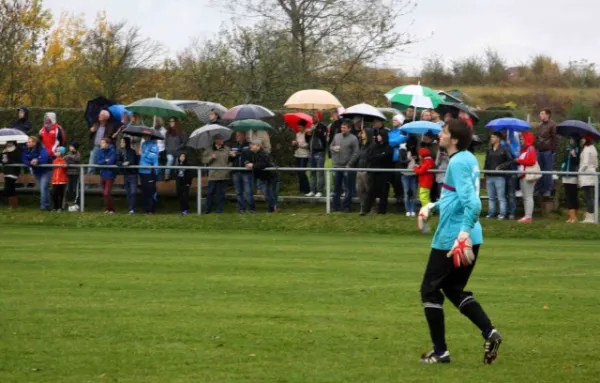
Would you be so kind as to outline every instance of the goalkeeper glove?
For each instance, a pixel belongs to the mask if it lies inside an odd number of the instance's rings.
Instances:
[[[456,239],[452,248],[447,254],[447,258],[453,257],[453,264],[456,269],[462,266],[468,266],[472,264],[475,259],[475,255],[472,248],[472,242],[469,233],[464,231],[461,231]]]

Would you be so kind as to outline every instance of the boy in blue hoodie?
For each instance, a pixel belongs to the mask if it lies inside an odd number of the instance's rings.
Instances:
[[[142,197],[144,209],[147,214],[154,214],[155,210],[156,181],[159,171],[158,169],[144,168],[140,168],[139,171],[142,189]],[[149,134],[143,137],[144,142],[141,148],[141,154],[139,162],[139,166],[159,166],[159,147]]]

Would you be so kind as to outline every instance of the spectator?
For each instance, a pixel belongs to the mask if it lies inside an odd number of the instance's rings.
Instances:
[[[209,124],[213,124],[225,126],[225,125],[221,119],[221,117],[215,109],[211,109],[211,110],[209,113]]]
[[[492,175],[485,175],[489,200],[488,201],[489,204],[487,218],[496,218],[496,201],[499,200],[499,214],[497,217],[498,220],[505,220],[507,213],[506,190],[506,178],[502,175],[490,174]],[[484,170],[501,170],[500,167],[512,161],[513,157],[509,150],[501,145],[501,133],[494,131],[490,137],[491,146],[487,153],[484,166]]]
[[[583,140],[583,148],[581,152],[579,168],[579,173],[594,173],[591,175],[578,175],[578,185],[582,188],[586,205],[586,212],[582,223],[594,223],[594,209],[596,201],[594,195],[594,187],[598,179],[596,174],[598,166],[598,154],[594,144],[594,137],[587,134]]]
[[[165,140],[166,154],[166,166],[172,166],[174,163],[178,155],[184,148],[186,142],[186,138],[182,131],[179,119],[172,117],[169,121],[169,127],[166,132]],[[165,172],[165,180],[170,181],[171,170],[167,169]]]
[[[209,170],[208,183],[207,200],[205,214],[210,214],[213,210],[214,201],[216,198],[216,213],[219,214],[223,212],[226,194],[227,181],[230,177],[230,170]],[[217,135],[213,137],[214,142],[212,147],[206,150],[203,155],[203,162],[210,167],[217,167],[221,168],[229,166],[229,154],[231,149],[224,145],[224,140],[222,136]]]
[[[556,125],[554,121],[551,118],[551,110],[545,107],[540,113],[540,119],[541,121],[536,130],[535,144],[535,148],[537,151],[537,161],[542,171],[551,171],[554,169],[555,157],[559,142]],[[538,184],[539,192],[542,195],[547,198],[551,197],[553,189],[553,180],[552,175],[543,175]]]
[[[45,113],[44,121],[44,125],[41,129],[39,135],[40,135],[40,139],[47,152],[50,157],[53,157],[55,150],[65,142],[66,138],[63,128],[57,124],[56,114],[52,112]]]
[[[431,113],[432,117],[431,122],[433,122],[441,126],[442,128],[445,124],[445,122],[441,120],[440,115],[436,110],[432,110]]]
[[[334,168],[349,168],[358,160],[359,152],[359,148],[358,139],[354,135],[350,133],[351,127],[351,122],[346,120],[342,123],[341,132],[336,135],[330,146]],[[339,170],[334,172],[334,188],[333,211],[340,211],[340,201],[342,189],[342,185],[345,184],[344,212],[350,212],[351,208],[352,192],[354,188],[352,184],[354,177],[350,176],[349,172]]]
[[[131,146],[131,141],[130,137],[126,136],[121,138],[119,145],[119,149],[116,156],[116,165],[125,168],[121,170],[123,175],[125,192],[127,197],[128,207],[128,211],[130,215],[135,214],[136,206],[136,199],[138,180],[137,169],[127,168],[130,166],[138,166],[138,160],[136,152]]]
[[[261,140],[261,147],[267,154],[271,154],[271,146],[270,137],[267,131],[260,130],[256,131],[248,131],[247,139],[251,142],[255,140]],[[261,179],[257,179],[256,182],[257,188],[259,192],[264,192],[264,184]]]
[[[306,129],[307,121],[301,119],[298,124],[298,131],[296,134],[295,139],[292,143],[292,146],[296,148],[294,152],[295,162],[295,167],[304,169],[307,167],[309,154],[309,144],[307,141]],[[315,196],[310,194],[310,187],[307,175],[306,174],[306,170],[302,170],[297,172],[299,184],[299,192],[307,196]]]
[[[142,202],[146,214],[155,214],[156,196],[156,181],[158,174],[158,169],[144,168],[140,168],[139,170],[142,192]],[[141,154],[139,162],[139,166],[158,166],[158,156],[159,150],[155,140],[150,136],[146,134],[143,138],[143,143],[141,146]]]
[[[316,112],[314,118],[314,123],[313,128],[306,132],[309,145],[309,164],[312,169],[323,168],[325,167],[325,151],[328,146],[326,145],[327,139],[327,129],[323,123],[321,122],[322,116],[321,112]],[[307,196],[310,197],[314,196],[318,198],[322,197],[324,191],[325,175],[324,171],[311,170],[310,175],[310,191]]]
[[[562,180],[569,217],[566,223],[574,223],[578,222],[578,218],[577,218],[579,206],[578,183],[578,175],[564,175]],[[579,172],[580,153],[580,149],[577,137],[570,137],[566,148],[565,157],[561,167],[562,170],[566,172]]]
[[[61,212],[63,209],[64,199],[66,187],[68,183],[67,163],[64,157],[66,153],[65,147],[59,146],[54,153],[55,157],[52,164],[56,166],[53,167],[52,180],[52,188],[53,212]]]
[[[109,121],[110,117],[110,113],[106,110],[102,110],[99,114],[98,118],[98,122],[93,125],[90,129],[90,135],[89,133],[91,153],[90,151],[89,165],[93,165],[98,157],[98,153],[101,148],[101,140],[104,138],[108,138],[112,137],[114,130],[111,122]],[[95,174],[95,169],[89,166],[87,174]]]
[[[381,131],[384,130],[387,132],[391,131],[389,130],[391,129],[386,128],[383,120],[378,120],[378,119],[373,121],[373,126],[372,124],[374,137]]]
[[[177,173],[176,180],[176,190],[179,201],[180,207],[180,211],[183,216],[188,215],[189,207],[189,194],[191,186],[194,176],[194,171],[190,169],[177,169],[176,172]],[[181,152],[177,160],[177,166],[185,167],[190,166],[187,159],[187,155],[185,152]],[[201,183],[201,180],[197,181]]]
[[[130,137],[130,144],[132,149],[139,155],[141,155],[142,138],[138,136],[133,136],[126,134],[123,136]],[[141,117],[138,113],[128,113],[129,123],[127,126],[138,125],[144,125],[144,122]],[[126,117],[125,121],[128,119]]]
[[[421,119],[422,121],[426,121],[431,122],[432,120],[432,115],[431,110],[428,109],[424,109],[421,113]]]
[[[400,145],[399,158],[400,169],[410,169],[411,171],[403,173],[402,180],[403,187],[405,208],[407,217],[416,217],[417,178],[417,176],[412,170],[416,164],[417,152],[417,143],[414,136],[410,136],[408,141],[405,143]]]
[[[516,217],[516,212],[517,204],[516,199],[517,195],[517,191],[520,187],[517,175],[515,174],[510,174],[506,176],[506,192],[508,216],[508,220],[514,220]],[[508,130],[502,140],[501,145],[508,148],[513,158],[514,159],[519,157],[521,149],[520,142],[520,137],[519,133],[511,130]],[[516,171],[519,167],[514,163],[504,168],[504,170],[509,170]]]
[[[116,170],[109,168],[101,168],[100,171],[101,183],[103,194],[105,209],[105,214],[114,214],[115,211],[112,196],[112,188],[116,175]],[[97,152],[96,163],[98,165],[112,166],[116,164],[116,153],[114,147],[111,143],[110,138],[102,138],[100,142],[100,150]]]
[[[431,200],[431,190],[434,182],[435,174],[428,171],[433,169],[435,165],[434,161],[431,156],[431,152],[426,148],[424,147],[418,150],[419,160],[419,165],[412,167],[418,177],[419,193],[419,199],[421,203],[421,206],[425,206],[429,204]]]
[[[415,119],[415,109],[413,106],[409,106],[406,110],[406,114],[405,112],[406,118],[404,122],[405,123],[409,123],[414,121]]]
[[[166,165],[167,161],[167,156],[165,140],[156,140],[156,145],[158,146],[159,156],[159,165],[162,166]],[[166,137],[167,130],[164,126],[164,122],[162,118],[156,117],[154,124],[154,128],[162,137]],[[158,176],[157,181],[161,181],[165,178],[163,177],[164,173],[162,169],[157,171]]]
[[[437,157],[439,150],[439,145],[437,141],[436,136],[433,132],[429,131],[423,136],[423,140],[421,144],[421,148],[426,148],[429,150],[431,158],[434,160],[434,170],[435,168],[435,160]],[[437,184],[435,182],[432,184],[431,191],[430,200],[435,201],[439,199],[441,191],[437,188]]]
[[[17,120],[13,121],[11,128],[20,130],[22,132],[27,135],[29,135],[32,128],[32,124],[29,120],[29,111],[26,107],[22,107],[17,109],[18,113]]]
[[[369,199],[375,194],[370,190],[374,186],[373,173],[365,171],[359,171],[357,174],[357,192],[360,203],[360,215],[363,216],[370,212],[373,201]],[[360,147],[357,165],[358,168],[365,169],[371,168],[374,159],[373,156],[375,148],[375,144],[373,134],[373,129],[369,128],[365,128],[361,133]]]
[[[21,165],[21,153],[15,141],[8,141],[2,153],[2,161],[4,177],[4,193],[8,203],[8,210],[13,210],[17,208],[18,204],[18,200],[16,192],[16,185],[20,172],[20,167],[15,165]]]
[[[402,114],[394,115],[392,122],[393,126],[389,133],[389,143],[393,150],[393,167],[396,169],[402,169],[402,166],[400,162],[400,144],[407,142],[407,137],[400,130],[405,118]],[[403,175],[401,171],[396,171],[391,176],[391,183],[394,189],[394,196],[396,200],[396,204],[400,206],[403,190],[402,179]]]
[[[328,130],[329,130],[328,134],[327,145],[326,147],[329,148],[336,134],[337,134],[341,132],[341,128],[342,120],[340,117],[339,112],[338,110],[333,110],[330,115],[331,123],[329,126]],[[328,149],[328,154],[331,159],[331,153]]]
[[[521,190],[523,197],[525,211],[525,215],[519,222],[524,223],[528,223],[532,222],[534,205],[534,197],[533,199],[535,185],[536,181],[527,180],[525,172],[528,167],[536,166],[537,160],[537,156],[534,144],[535,138],[533,134],[528,132],[524,132],[521,137],[522,139],[522,150],[520,156],[515,160],[517,164],[519,164]]]
[[[436,191],[435,196],[436,200],[439,200],[441,197],[442,186],[444,182],[445,175],[445,171],[448,167],[449,161],[449,157],[446,150],[444,148],[440,148],[436,157],[435,162],[435,168],[440,171],[444,171],[435,174],[435,183],[434,187]]]
[[[124,135],[122,132],[130,125],[131,121],[131,116],[129,112],[125,111],[122,113],[121,120],[121,124],[117,130],[112,134],[111,138],[113,142],[119,142],[122,140],[120,140]]]
[[[249,209],[251,213],[255,213],[256,210],[254,198],[254,185],[253,187],[254,180],[253,173],[248,171],[234,170],[232,173],[233,182],[236,190],[238,211],[242,214],[245,213],[247,208]],[[235,168],[242,168],[252,161],[252,153],[249,142],[246,139],[246,134],[243,132],[235,132],[236,142],[233,146],[229,154],[230,160]]]
[[[386,129],[381,129],[377,132],[375,146],[373,153],[373,160],[372,167],[378,169],[393,169],[393,150],[389,143],[388,133]],[[377,214],[386,214],[387,212],[390,183],[392,173],[388,172],[373,172],[373,186],[371,189],[372,196],[369,201],[375,201],[376,198],[379,199]]]
[[[246,164],[245,167],[253,170],[256,178],[263,181],[265,186],[264,190],[265,200],[268,206],[268,212],[271,213],[276,211],[277,207],[277,201],[276,197],[278,180],[278,174],[274,171],[268,171],[264,169],[274,167],[271,161],[269,155],[262,147],[262,140],[258,139],[254,139],[250,145],[251,150],[253,153],[252,162]]]
[[[76,167],[69,167],[67,170],[68,179],[66,199],[69,206],[77,206],[78,204],[79,191],[80,181],[80,169]],[[81,162],[81,157],[80,153],[78,149],[79,145],[76,141],[72,141],[69,146],[69,150],[65,156],[65,160],[68,165],[79,165]]]
[[[22,163],[28,166],[31,166],[39,188],[40,188],[40,210],[45,211],[51,211],[51,205],[49,187],[52,175],[52,168],[48,167],[43,167],[40,165],[46,165],[51,163],[51,158],[47,151],[40,141],[34,136],[30,136],[27,143],[27,147],[22,156]]]

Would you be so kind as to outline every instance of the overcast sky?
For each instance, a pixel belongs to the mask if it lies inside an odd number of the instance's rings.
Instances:
[[[397,21],[399,30],[410,30],[416,37],[422,40],[394,58],[390,65],[401,68],[413,75],[421,65],[424,59],[434,53],[442,55],[448,61],[483,52],[486,47],[492,47],[508,60],[508,65],[517,65],[537,54],[548,54],[563,64],[584,58],[600,66],[600,44],[595,33],[598,29],[596,25],[600,11],[600,0],[571,0],[567,2],[547,0],[418,0],[418,7],[412,14]],[[171,55],[189,45],[194,38],[208,38],[216,34],[221,26],[231,22],[231,16],[206,0],[96,0],[92,2],[69,0],[45,0],[44,4],[57,16],[63,11],[84,14],[87,22],[92,24],[98,11],[105,9],[110,20],[126,20],[140,26],[144,34],[167,45]]]

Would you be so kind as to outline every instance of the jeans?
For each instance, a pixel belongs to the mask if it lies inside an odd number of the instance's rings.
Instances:
[[[140,174],[141,183],[142,189],[142,200],[145,212],[148,213],[155,213],[155,208],[156,180],[156,176],[154,172],[148,174]]]
[[[166,166],[171,166],[174,164],[175,158],[172,154],[167,154],[167,157]],[[170,178],[171,170],[172,169],[166,169],[165,172],[165,178],[168,179]]]
[[[40,189],[40,210],[51,210],[51,200],[50,191],[49,187],[52,176],[52,170],[48,171],[44,171],[43,173],[39,173],[35,175],[37,184]]]
[[[402,182],[404,194],[404,200],[406,212],[411,213],[416,213],[416,207],[417,185],[417,175],[404,175],[402,178]]]
[[[521,178],[520,181],[521,186],[521,190],[523,194],[523,198],[525,211],[525,218],[533,218],[534,203],[534,199],[535,181],[527,181],[523,178]]]
[[[537,160],[542,171],[552,171],[554,167],[555,159],[555,153],[547,151],[548,152],[537,152]],[[538,184],[539,192],[544,195],[548,196],[552,193],[553,189],[553,182],[552,175],[543,175]]]
[[[299,184],[299,192],[302,194],[306,194],[310,192],[310,187],[308,178],[305,170],[303,171],[299,171],[297,172]],[[303,158],[295,157],[296,163],[296,168],[306,168],[308,164],[309,158]]]
[[[216,198],[216,213],[219,214],[223,213],[225,198],[225,191],[227,184],[227,180],[217,180],[215,181],[209,181],[208,184],[206,211],[205,209],[206,214],[211,213],[213,209],[214,201]]]
[[[340,211],[340,202],[342,191],[342,185],[344,185],[346,190],[343,205],[344,210],[350,211],[351,207],[352,195],[351,191],[353,188],[351,184],[352,180],[356,180],[356,173],[351,173],[355,176],[353,177],[350,176],[351,172],[339,171],[334,171],[334,185],[333,208],[334,211]],[[356,187],[354,184],[354,190]]]
[[[506,188],[506,194],[508,209],[508,214],[513,216],[516,215],[517,204],[516,195],[518,180],[515,176],[508,176],[505,178]]]
[[[323,193],[324,189],[325,177],[325,172],[321,171],[311,170],[310,175],[311,180],[310,191],[314,193]],[[325,168],[325,155],[322,151],[321,153],[314,153],[310,156],[309,161],[309,166],[314,169],[317,168]]]
[[[67,196],[67,203],[72,204],[77,204],[79,199],[80,177],[79,175],[69,175],[68,177]]]
[[[127,197],[128,207],[128,212],[134,212],[136,207],[136,203],[137,187],[138,182],[137,175],[124,175],[124,182],[125,192]]]
[[[503,176],[499,176],[495,177],[487,177],[486,183],[487,187],[489,200],[488,201],[488,216],[496,216],[496,201],[499,200],[499,215],[505,218],[507,209],[506,192],[506,178]]]
[[[100,149],[100,146],[96,146],[96,144],[90,152],[90,155],[88,163],[88,165],[94,165],[96,160],[97,154]],[[95,168],[89,167],[86,174],[91,175],[95,174]]]
[[[112,187],[114,183],[114,179],[101,179],[101,184],[103,192],[104,203],[105,207],[105,211],[115,212],[112,196]]]
[[[278,193],[279,175],[276,173],[268,179],[263,181],[264,187],[264,192],[265,200],[268,206],[268,212],[274,212],[277,206]]]
[[[237,205],[239,212],[246,212],[246,204],[251,212],[254,212],[256,209],[254,198],[254,188],[253,184],[254,178],[252,172],[237,172],[232,174],[233,182],[235,187],[237,198]]]

